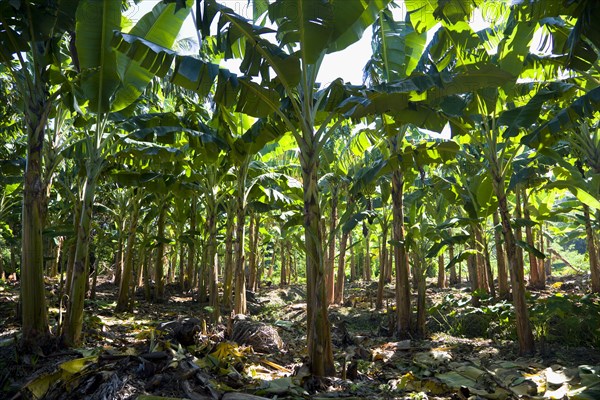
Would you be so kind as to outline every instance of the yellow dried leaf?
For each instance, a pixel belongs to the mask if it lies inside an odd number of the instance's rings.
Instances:
[[[240,359],[243,355],[241,351],[240,351],[238,346],[228,342],[222,342],[217,345],[215,350],[209,355],[211,355],[220,361],[225,361],[229,358]]]
[[[89,357],[79,358],[67,361],[63,363],[59,366],[62,370],[70,374],[74,374],[78,373],[89,365],[97,360],[97,356],[91,356]]]
[[[406,389],[410,382],[411,383],[417,380],[415,376],[410,372],[409,372],[404,375],[403,375],[398,383],[398,388],[401,389]]]
[[[32,395],[34,399],[42,399],[47,392],[51,384],[59,379],[60,379],[61,373],[60,371],[49,374],[46,374],[36,378],[25,385],[25,389],[27,389]]]
[[[272,368],[285,373],[291,373],[292,371],[287,368],[284,367],[269,360],[265,359],[261,359],[260,362]]]

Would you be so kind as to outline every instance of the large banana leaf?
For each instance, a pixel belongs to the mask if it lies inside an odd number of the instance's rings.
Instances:
[[[538,122],[542,108],[547,102],[561,96],[568,96],[568,94],[575,91],[574,85],[565,83],[550,83],[538,91],[531,99],[528,103],[520,107],[509,109],[503,112],[498,120],[498,124],[509,127],[504,133],[504,137],[515,137],[521,130],[530,128],[534,124]]]
[[[239,157],[243,157],[248,154],[254,154],[260,151],[267,143],[275,140],[283,136],[289,129],[283,121],[277,117],[272,117],[268,119],[261,119],[255,122],[250,129],[235,141],[233,146],[236,150],[234,156]]]
[[[76,16],[76,45],[79,64],[81,71],[81,82],[80,87],[85,98],[89,99],[90,110],[95,113],[105,113],[111,110],[111,99],[114,95],[120,83],[116,65],[116,54],[110,46],[113,30],[120,30],[121,18],[121,3],[117,1],[91,0],[82,0],[79,5]]]
[[[269,5],[269,17],[277,26],[277,36],[280,46],[275,45],[261,36],[270,33],[270,29],[253,25],[235,13],[231,9],[219,4],[214,0],[206,0],[203,17],[200,23],[204,35],[208,35],[213,19],[219,14],[219,36],[220,48],[229,57],[240,54],[242,48],[245,56],[241,67],[243,73],[254,77],[260,73],[264,81],[269,81],[266,77],[269,68],[273,69],[277,78],[288,89],[294,88],[300,80],[300,57],[305,65],[315,64],[324,53],[340,50],[360,39],[364,30],[374,21],[379,11],[386,6],[389,0],[337,0],[333,1],[311,0],[279,0]],[[280,49],[288,47],[298,51],[287,54]]]
[[[327,53],[330,53],[342,50],[361,39],[365,30],[373,24],[381,11],[385,9],[392,0],[374,0],[366,1],[368,3],[358,18],[352,21],[353,13],[346,12],[350,5],[347,0],[337,0],[332,2],[334,6],[335,19],[334,24],[335,28],[331,43],[327,49]],[[365,3],[366,0],[360,0],[361,3]]]
[[[228,106],[234,103],[239,91],[239,85],[236,75],[224,69],[219,69],[218,65],[202,61],[189,56],[178,55],[171,50],[136,36],[116,31],[113,38],[112,45],[117,51],[132,59],[139,65],[158,77],[164,77],[169,72],[174,60],[176,65],[174,71],[170,78],[172,83],[197,93],[201,96],[207,96],[217,79],[219,83],[214,96],[214,101]]]
[[[419,33],[423,33],[434,27],[439,21],[443,21],[453,23],[470,19],[471,15],[475,8],[481,4],[484,0],[432,0],[428,1],[418,0],[404,0],[410,19],[415,26],[415,30]]]
[[[217,39],[220,50],[224,52],[226,57],[240,56],[243,48],[243,59],[239,69],[247,76],[256,76],[260,74],[262,79],[267,82],[271,80],[269,68],[273,69],[277,79],[287,88],[294,88],[300,82],[300,65],[298,55],[285,53],[280,47],[262,37],[265,34],[272,34],[273,30],[252,24],[229,8],[222,5],[213,0],[206,0],[203,17],[200,21],[203,35],[209,35],[212,22],[216,15],[220,14],[218,25],[219,29]]]
[[[558,133],[566,129],[571,129],[577,126],[583,119],[592,117],[597,114],[600,109],[600,86],[591,90],[587,93],[574,100],[571,104],[560,111],[549,121],[543,124],[522,139],[523,143],[531,147],[537,147],[550,145],[554,143],[558,140]]]
[[[187,125],[175,115],[171,113],[155,113],[141,115],[130,119],[124,123],[123,127],[131,132],[126,140],[129,145],[120,152],[120,156],[127,156],[134,155],[143,157],[167,155],[165,160],[170,160],[171,156],[180,154],[176,150],[158,146],[152,147],[151,143],[156,143],[168,145],[173,145],[179,142],[180,148],[184,143],[187,149],[191,149],[205,161],[215,161],[221,151],[227,151],[231,150],[229,146],[221,137],[217,136],[216,132],[204,124],[199,124],[199,127]],[[188,140],[181,142],[182,137]]]
[[[349,97],[339,105],[339,110],[349,117],[360,118],[369,115],[388,113],[394,116],[397,122],[411,123],[420,127],[440,132],[448,120],[440,112],[450,115],[455,115],[466,107],[465,99],[455,95],[488,88],[496,88],[515,78],[510,74],[496,66],[485,64],[475,64],[468,67],[463,67],[454,74],[446,74],[442,82],[437,82],[429,77],[416,72],[406,79],[387,85],[381,85],[372,90],[367,90],[360,94]]]
[[[378,14],[387,4],[390,0],[337,0],[329,2],[318,0],[279,0],[269,6],[269,18],[277,23],[278,29],[277,35],[281,45],[298,45],[301,57],[306,64],[315,64],[324,52],[332,52],[341,50],[360,39],[365,29],[374,22]]]
[[[600,36],[596,24],[600,16],[600,3],[596,0],[573,0],[569,1],[557,0],[546,0],[542,1],[529,1],[515,2],[514,6],[516,18],[520,21],[531,23],[531,21],[538,21],[553,17],[564,15],[570,16],[577,19],[576,25],[570,34],[568,45],[570,53],[576,45],[577,46],[582,37],[586,37],[598,47],[600,44]]]
[[[373,39],[372,44],[373,50],[373,54],[369,64],[372,69],[372,75],[375,74],[375,79],[370,79],[377,84],[379,79],[386,82],[394,81],[405,78],[414,71],[425,46],[426,40],[426,35],[416,33],[411,25],[407,22],[394,20],[391,10],[388,9],[381,12],[377,21],[373,26]]]
[[[247,79],[240,79],[241,88],[237,106],[237,112],[260,118],[273,114],[280,107],[279,93],[272,89],[267,88]]]
[[[81,87],[84,97],[89,99],[91,112],[102,113],[121,110],[135,101],[155,74],[166,73],[164,65],[173,59],[172,54],[162,49],[172,46],[183,23],[189,12],[189,7],[177,10],[176,4],[157,4],[152,11],[140,19],[130,33],[130,38],[137,37],[140,41],[114,40],[112,33],[121,29],[121,11],[119,2],[98,0],[82,0],[77,11],[76,40],[79,63],[82,72]],[[112,46],[119,46],[120,53],[115,52]],[[145,45],[140,44],[142,39],[146,39]],[[122,53],[132,54],[135,56],[128,57]],[[160,46],[159,48],[153,47],[150,43]],[[192,0],[188,0],[190,7]]]
[[[600,211],[600,202],[597,198],[598,188],[598,179],[585,180],[576,166],[572,165],[563,157],[554,150],[549,148],[542,148],[539,152],[544,155],[549,157],[554,160],[557,164],[553,172],[557,176],[557,180],[548,184],[547,187],[550,188],[567,189],[585,205]]]
[[[190,11],[193,1],[187,0],[187,7],[176,10],[176,5],[159,3],[148,13],[142,17],[128,34],[143,38],[160,46],[168,48],[172,47],[183,23]],[[121,80],[122,84],[115,96],[112,110],[117,111],[125,108],[137,100],[146,86],[154,76],[152,72],[124,54],[117,53],[117,71]]]
[[[29,51],[29,42],[42,41],[62,35],[66,31],[72,30],[75,24],[75,15],[79,0],[58,0],[50,2],[31,2],[25,7],[21,1],[0,1],[0,54],[4,57],[1,61],[10,60],[15,53]]]

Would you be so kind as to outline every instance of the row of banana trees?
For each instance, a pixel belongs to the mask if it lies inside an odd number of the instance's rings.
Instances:
[[[246,285],[255,290],[261,277],[255,256],[261,230],[275,229],[290,240],[281,240],[281,279],[287,282],[292,244],[303,253],[306,262],[308,347],[312,373],[319,376],[334,374],[328,306],[342,301],[347,249],[355,247],[352,230],[362,224],[365,277],[371,278],[371,230],[380,229],[378,306],[382,306],[382,285],[395,275],[398,336],[424,332],[425,276],[437,258],[440,286],[445,284],[444,272],[466,259],[473,290],[495,292],[489,242],[495,242],[499,295],[512,291],[521,353],[533,352],[534,346],[525,298],[524,253],[528,253],[530,280],[536,287],[544,284],[543,233],[533,234],[542,221],[560,218],[569,206],[583,211],[594,291],[600,290],[596,240],[598,200],[598,50],[600,40],[590,23],[600,12],[596,1],[540,1],[514,5],[496,1],[403,1],[404,19],[395,18],[396,2],[385,0],[254,0],[254,18],[245,18],[216,1],[164,1],[133,26],[124,22],[120,2],[85,0],[44,1],[24,0],[0,3],[0,27],[2,92],[17,98],[16,106],[2,105],[7,156],[20,146],[25,158],[23,187],[7,178],[3,196],[22,192],[21,280],[24,340],[32,344],[49,332],[44,286],[44,229],[72,217],[66,285],[69,300],[61,337],[68,346],[80,344],[91,235],[109,226],[118,227],[117,282],[120,288],[118,310],[129,308],[131,288],[142,279],[149,290],[151,269],[154,273],[154,300],[164,299],[164,264],[168,218],[180,249],[178,279],[185,288],[198,288],[198,298],[208,297],[214,319],[219,319],[220,301],[238,313],[246,313]],[[366,85],[351,86],[339,79],[324,88],[316,80],[324,57],[357,41],[366,29],[373,29],[373,56],[365,69]],[[201,54],[193,57],[179,54],[172,48],[183,21],[194,7]],[[425,140],[417,128],[440,131],[449,125],[454,140]],[[580,203],[563,202],[557,212],[555,191],[568,189]],[[218,66],[219,59],[241,58],[239,75]],[[475,32],[468,22],[479,14],[490,26]],[[156,249],[153,268],[142,254],[151,242]],[[410,286],[417,286],[417,318],[413,321]],[[224,268],[219,267],[220,234],[224,233]],[[62,214],[49,215],[58,203],[71,204]],[[303,241],[293,241],[296,225],[303,226]],[[19,169],[18,162],[5,162],[2,170]]]

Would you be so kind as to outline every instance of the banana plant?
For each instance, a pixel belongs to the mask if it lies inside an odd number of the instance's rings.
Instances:
[[[470,140],[481,144],[498,204],[513,285],[513,301],[515,306],[520,350],[523,354],[534,351],[534,344],[525,297],[523,269],[519,267],[517,246],[507,199],[507,182],[512,172],[512,161],[518,153],[522,132],[532,128],[544,111],[543,104],[553,95],[577,91],[571,82],[558,74],[552,59],[554,55],[562,57],[570,70],[585,69],[596,63],[597,55],[585,50],[588,44],[584,37],[578,34],[571,24],[582,16],[582,9],[574,3],[588,4],[585,2],[572,2],[565,10],[559,6],[559,2],[552,1],[542,7],[539,1],[495,8],[495,24],[477,33],[463,20],[453,24],[461,29],[452,29],[453,22],[449,20],[442,21],[442,28],[436,32],[421,60],[419,68],[428,71],[440,79],[461,71],[472,71],[480,68],[482,62],[489,67],[493,65],[507,73],[506,79],[495,88],[485,89],[471,88],[466,91],[472,95],[459,98],[448,92],[439,97],[439,106],[448,116],[454,135],[467,134]],[[536,30],[556,43],[568,43],[569,51],[549,47],[544,57],[541,44],[533,56],[529,45]],[[573,15],[574,19],[561,19],[562,14]],[[579,63],[569,62],[576,53]],[[569,32],[569,39],[565,42],[565,32]],[[592,11],[587,5],[583,9]],[[480,7],[486,6],[482,1]]]
[[[42,239],[44,196],[42,177],[43,169],[43,151],[46,129],[50,112],[60,95],[60,89],[52,86],[50,70],[54,63],[60,72],[61,49],[64,33],[73,29],[75,11],[79,2],[75,0],[66,0],[55,2],[49,5],[45,2],[28,0],[15,2],[1,2],[0,7],[0,62],[5,72],[9,74],[24,105],[24,129],[27,135],[27,161],[25,170],[22,224],[22,253],[21,296],[23,322],[22,326],[23,338],[27,348],[38,346],[38,339],[45,340],[49,334],[49,329],[44,286],[43,265],[43,243]]]
[[[413,268],[412,269],[417,288],[417,315],[415,323],[414,332],[419,336],[423,336],[425,332],[426,303],[426,278],[429,270],[432,266],[431,259],[427,257],[428,249],[432,246],[435,235],[435,223],[427,212],[426,207],[426,195],[427,191],[424,185],[426,185],[424,168],[421,167],[419,172],[420,178],[420,182],[415,182],[418,188],[406,196],[407,220],[406,246],[409,250]]]
[[[80,70],[80,81],[79,88],[82,99],[88,100],[87,111],[95,116],[93,130],[84,140],[89,155],[86,164],[86,180],[83,191],[81,219],[78,230],[74,270],[71,287],[70,300],[63,339],[66,344],[75,345],[80,342],[83,319],[83,304],[86,270],[86,259],[92,215],[92,208],[98,177],[104,165],[104,159],[112,144],[115,130],[107,136],[110,112],[119,111],[133,103],[139,96],[152,77],[142,66],[119,53],[115,52],[111,46],[113,31],[121,28],[121,16],[120,3],[85,0],[80,2],[76,15],[75,44],[76,52],[73,56]],[[184,20],[187,16],[189,9],[176,10],[175,5],[157,4],[153,10],[140,19],[131,31],[132,35],[150,39],[166,47],[171,47]]]
[[[137,230],[141,206],[144,195],[144,190],[129,189],[127,191],[129,200],[126,208],[131,214],[127,220],[126,235],[126,244],[124,250],[122,273],[121,279],[117,282],[119,286],[119,293],[115,310],[117,312],[123,312],[130,309],[130,297],[129,299],[131,281],[133,280],[133,260]]]
[[[334,371],[329,321],[327,315],[326,284],[321,233],[319,225],[320,215],[317,171],[320,151],[328,138],[342,120],[336,118],[337,113],[320,108],[331,100],[332,90],[316,91],[316,80],[320,65],[326,54],[346,47],[358,39],[366,27],[371,24],[377,11],[385,6],[388,1],[345,1],[343,6],[332,3],[310,2],[299,0],[280,0],[268,5],[268,17],[278,29],[274,30],[253,25],[227,8],[212,1],[205,2],[205,13],[201,24],[204,36],[208,34],[212,22],[218,13],[220,31],[216,40],[228,56],[232,55],[241,39],[245,45],[241,70],[248,78],[238,80],[240,87],[238,110],[259,117],[275,114],[285,125],[285,129],[291,131],[298,144],[303,175],[305,214],[304,220],[307,273],[308,348],[312,373],[318,376],[331,375]],[[283,110],[277,87],[284,93],[289,105],[289,111]],[[279,46],[268,41],[263,35],[271,32],[276,33]],[[260,75],[262,79],[259,85],[249,78]],[[274,70],[275,76],[270,77],[269,68]]]
[[[600,207],[599,199],[600,195],[599,180],[599,136],[597,123],[591,126],[586,122],[582,122],[577,128],[569,131],[554,139],[554,143],[560,137],[561,141],[551,148],[543,148],[538,151],[554,164],[552,168],[554,179],[546,185],[548,189],[555,188],[569,190],[579,201],[583,210],[583,222],[586,229],[586,238],[588,249],[593,292],[600,292],[600,263],[598,259],[598,252],[595,235],[594,222],[597,218]]]
[[[316,375],[330,375],[334,372],[329,323],[327,313],[323,252],[318,224],[320,217],[317,171],[319,153],[327,139],[343,119],[335,119],[339,113],[333,109],[340,101],[339,81],[328,90],[317,91],[316,78],[322,59],[327,53],[342,49],[359,39],[365,29],[372,23],[377,12],[387,4],[389,0],[347,1],[342,4],[311,2],[303,0],[280,0],[268,5],[268,15],[277,30],[254,25],[213,0],[204,2],[203,18],[197,22],[203,35],[208,37],[213,20],[219,15],[217,45],[228,58],[235,56],[243,59],[241,69],[245,76],[238,78],[214,65],[197,60],[179,57],[126,34],[117,34],[114,47],[136,58],[129,49],[132,43],[143,43],[150,51],[139,59],[168,61],[145,64],[156,65],[157,72],[176,60],[176,68],[172,78],[173,82],[207,95],[214,81],[219,77],[214,99],[222,104],[234,104],[237,98],[236,111],[260,118],[270,117],[272,123],[265,127],[277,137],[290,130],[301,150],[300,159],[303,170],[307,261],[308,291],[309,302],[308,307],[308,343],[312,372]],[[279,46],[263,38],[267,33],[276,33]],[[284,94],[289,111],[283,110],[280,93]],[[251,78],[261,75],[260,85]],[[274,70],[275,76],[270,76],[270,69]]]
[[[414,71],[417,66],[416,62],[425,45],[425,32],[417,32],[408,22],[395,20],[391,10],[381,10],[373,27],[373,56],[365,67],[365,76],[369,78],[373,85],[387,84],[403,80]],[[411,330],[411,310],[408,257],[405,241],[404,210],[404,190],[405,174],[410,174],[401,163],[395,163],[395,168],[392,169],[391,188],[393,224],[392,229],[392,238],[396,277],[396,289],[397,317],[396,332],[399,337],[407,337]],[[403,123],[394,121],[398,113],[393,116],[383,114],[388,109],[382,109],[378,117],[378,125],[381,131],[381,136],[385,137],[383,151],[387,158],[391,159],[395,156],[402,160],[402,148],[410,120]],[[401,115],[409,114],[404,110]]]
[[[339,80],[322,90],[316,91],[316,75],[325,54],[345,47],[357,39],[365,28],[372,23],[388,1],[359,1],[345,2],[343,9],[339,4],[318,3],[318,7],[305,7],[309,2],[301,0],[281,0],[268,5],[268,15],[278,30],[257,26],[235,14],[232,10],[211,0],[204,3],[205,7],[204,18],[198,22],[204,36],[209,35],[212,22],[219,15],[218,33],[216,43],[227,58],[236,57],[242,58],[241,70],[245,76],[237,77],[213,64],[180,56],[156,45],[124,33],[116,33],[114,47],[164,76],[174,59],[175,70],[171,77],[171,82],[195,91],[205,97],[217,81],[213,99],[217,104],[236,105],[236,111],[264,119],[259,122],[263,137],[274,139],[289,130],[299,144],[304,179],[306,204],[315,204],[307,209],[306,226],[307,270],[309,274],[309,291],[311,295],[315,284],[321,291],[323,250],[320,246],[318,223],[318,193],[315,174],[319,153],[336,126],[342,123],[339,113],[357,118],[367,115],[394,110],[399,121],[410,122],[441,131],[445,121],[441,115],[418,101],[424,99],[422,92],[432,90],[431,97],[439,99],[445,93],[459,93],[475,79],[482,86],[495,86],[505,81],[507,74],[497,68],[482,68],[465,71],[454,81],[461,83],[455,87],[436,87],[437,83],[425,73],[420,73],[406,81],[383,88],[352,91]],[[308,296],[317,300],[316,307],[309,303],[309,349],[313,349],[313,318],[319,326],[319,331],[328,332],[328,322],[324,316],[326,308],[321,301],[322,296]],[[320,360],[326,359],[327,369],[331,374],[328,339],[322,343],[323,354],[315,355]],[[270,33],[277,33],[278,46],[263,37]],[[145,47],[145,52],[133,51],[137,47]],[[262,80],[260,84],[251,78],[259,76]],[[289,17],[289,9],[299,11]],[[285,101],[281,102],[280,93],[284,93]]]

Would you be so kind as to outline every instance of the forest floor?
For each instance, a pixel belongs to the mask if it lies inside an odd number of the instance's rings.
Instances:
[[[358,282],[347,285],[344,306],[331,306],[330,313],[337,376],[318,380],[308,374],[306,341],[305,287],[267,287],[249,297],[250,318],[223,318],[222,324],[212,325],[208,322],[210,309],[181,294],[178,286],[167,286],[168,302],[150,305],[139,296],[134,313],[114,314],[117,287],[104,279],[100,279],[95,300],[87,300],[84,324],[84,346],[66,351],[57,346],[40,348],[29,355],[20,349],[18,341],[19,322],[16,315],[19,290],[18,283],[0,282],[0,399],[193,399],[251,400],[256,399],[510,399],[517,398],[600,399],[600,353],[595,346],[573,346],[580,342],[560,338],[560,331],[567,335],[581,335],[582,323],[562,324],[556,317],[568,317],[560,299],[592,305],[591,323],[584,328],[592,338],[600,337],[600,315],[597,296],[590,300],[581,294],[587,286],[584,276],[554,278],[546,291],[534,293],[540,304],[558,304],[562,314],[556,312],[535,326],[539,352],[529,357],[519,357],[507,301],[485,301],[473,307],[466,288],[438,289],[428,286],[428,337],[400,341],[390,334],[393,323],[393,288],[386,288],[386,305],[383,310],[375,310],[376,283]],[[52,326],[58,321],[58,283],[48,282]]]

